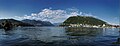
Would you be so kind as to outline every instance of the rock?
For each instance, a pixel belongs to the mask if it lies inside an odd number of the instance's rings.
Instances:
[[[5,31],[11,30],[13,27],[12,23],[6,20],[3,22],[2,21],[2,26]]]

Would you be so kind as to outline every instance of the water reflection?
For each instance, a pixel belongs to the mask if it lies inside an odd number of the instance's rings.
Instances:
[[[43,44],[48,45],[48,44],[59,45],[115,45],[111,43],[114,42],[116,42],[119,35],[119,30],[116,28],[86,28],[78,27],[80,28],[76,27],[20,27],[22,28],[17,28],[12,31],[9,32],[13,35],[2,35],[5,33],[1,28],[0,31],[0,46],[5,45],[9,45],[7,44],[12,45],[17,45],[15,44],[20,45],[22,44],[23,45],[29,44],[30,45],[45,45]]]
[[[101,34],[103,29],[101,28],[90,28],[78,27],[69,27],[64,29],[66,29],[66,32],[68,32],[68,35],[75,36],[96,36],[100,35],[100,32]]]
[[[29,37],[29,39],[31,39],[31,40],[40,40],[45,42],[51,42],[55,40],[64,40],[65,38],[56,38],[57,36],[60,37],[60,36],[66,36],[65,30],[63,28],[59,28],[59,27],[35,27],[35,28],[32,27],[33,28],[27,29],[27,30],[24,30],[25,29],[28,27],[24,28],[21,30],[22,31],[23,37]],[[23,31],[24,30],[24,31]]]

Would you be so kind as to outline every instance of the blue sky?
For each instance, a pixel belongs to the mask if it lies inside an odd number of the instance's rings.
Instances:
[[[42,16],[41,15],[43,15],[43,11],[45,14],[47,16],[51,16],[54,14],[55,17],[57,15],[59,14],[54,13],[52,12],[56,12],[57,10],[57,13],[61,12],[61,14],[60,15],[68,15],[66,16],[61,16],[62,17],[66,17],[66,18],[72,14],[73,12],[76,13],[75,16],[78,12],[80,15],[82,11],[83,14],[85,14],[83,13],[88,14],[92,16],[96,16],[96,17],[108,22],[108,23],[117,24],[118,24],[118,19],[120,15],[120,1],[118,0],[0,0],[0,18],[12,18],[17,19],[21,17],[26,18],[30,16],[30,17],[34,17],[34,19],[36,18],[40,19],[40,18],[44,17]],[[46,14],[45,12],[47,11],[52,13],[52,15],[51,15],[47,13],[47,15]],[[52,18],[55,18],[53,17],[49,18],[50,19],[52,20],[47,20],[53,22],[54,24],[53,20],[54,21]],[[72,11],[72,12],[68,10],[69,9],[75,9],[73,10]],[[37,17],[36,17],[32,16],[33,12],[35,16],[36,15]],[[46,20],[47,17],[45,17],[42,19]],[[70,12],[72,13],[64,13],[66,12]],[[60,16],[57,17],[61,19]],[[60,21],[62,20],[57,20]],[[47,10],[45,11],[43,10]],[[41,14],[39,15],[37,14]],[[56,17],[55,19],[57,19]],[[16,16],[18,17],[15,17]],[[37,16],[40,16],[40,17]]]

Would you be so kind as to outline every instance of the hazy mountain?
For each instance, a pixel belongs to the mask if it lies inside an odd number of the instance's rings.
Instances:
[[[54,26],[51,22],[47,21],[35,20],[24,19],[23,21],[22,19],[22,22],[31,24],[35,26]]]
[[[53,25],[58,26],[63,23],[53,23]]]

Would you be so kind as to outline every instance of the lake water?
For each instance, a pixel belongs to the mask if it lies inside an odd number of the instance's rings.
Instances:
[[[4,32],[4,30],[2,29],[0,29],[0,46],[18,46],[16,45],[23,46],[42,46],[47,45],[58,46],[62,46],[75,45],[79,45],[94,46],[119,46],[120,44],[112,44],[117,41],[117,37],[118,38],[120,33],[118,28],[85,28],[77,27],[79,28],[73,27],[68,27],[70,28],[66,27],[19,27],[17,28],[16,28],[8,32]]]

